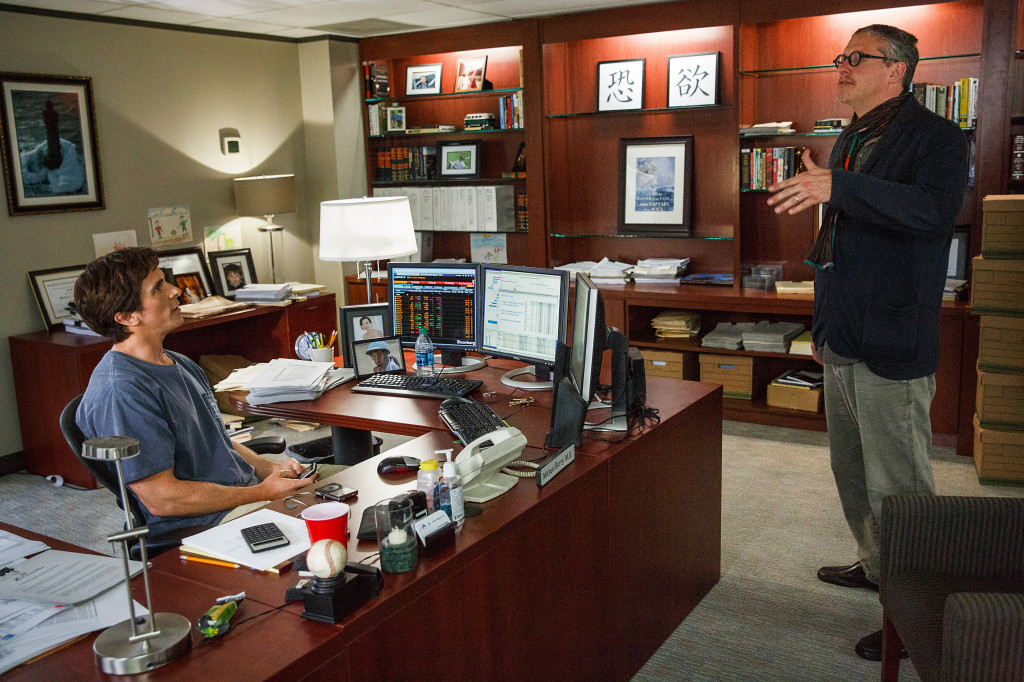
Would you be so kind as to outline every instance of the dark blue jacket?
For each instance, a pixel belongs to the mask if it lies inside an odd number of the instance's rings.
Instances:
[[[964,132],[954,123],[932,113],[909,97],[872,149],[860,171],[832,170],[831,205],[839,210],[833,255],[834,267],[816,272],[813,336],[818,349],[827,341],[829,348],[840,355],[861,360],[878,376],[899,380],[913,379],[935,373],[939,359],[939,329],[942,295],[954,222],[964,197],[968,171],[968,144]],[[838,143],[832,152],[833,159],[838,153]]]

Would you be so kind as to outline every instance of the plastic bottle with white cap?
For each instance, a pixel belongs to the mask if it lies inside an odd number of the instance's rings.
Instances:
[[[465,515],[462,479],[458,474],[454,463],[451,459],[452,449],[443,452],[447,452],[447,458],[444,462],[442,476],[438,483],[438,507],[446,513],[455,525],[455,532],[460,532],[464,523]],[[437,450],[437,455],[442,452]]]
[[[435,459],[425,459],[421,461],[417,475],[417,489],[423,492],[426,496],[427,507],[429,511],[434,511],[437,507],[435,498],[436,494],[436,488],[440,472],[438,468],[438,461]]]

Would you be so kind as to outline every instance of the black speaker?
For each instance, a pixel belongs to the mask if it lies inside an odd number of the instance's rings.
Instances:
[[[548,440],[548,447],[561,448],[573,443],[577,447],[582,445],[582,433],[587,410],[588,404],[579,394],[568,377],[563,377],[555,385],[555,400],[552,407],[552,424]]]
[[[646,388],[645,367],[644,360],[639,350],[635,347],[630,347],[627,352],[627,357],[629,381],[628,393],[629,399],[629,412],[646,405]]]

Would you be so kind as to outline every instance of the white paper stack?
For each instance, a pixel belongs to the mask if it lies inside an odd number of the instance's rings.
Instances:
[[[714,330],[705,335],[702,339],[701,345],[707,347],[737,350],[743,348],[743,333],[754,328],[754,323],[750,322],[736,323],[730,323],[724,322],[718,324]]]
[[[279,284],[249,284],[236,290],[235,293],[235,301],[241,301],[266,302],[282,301],[290,297],[292,290],[291,285],[287,283]]]
[[[792,121],[784,122],[768,122],[755,124],[751,126],[741,127],[739,131],[740,136],[761,136],[794,133],[795,129],[792,126]]]
[[[657,338],[689,338],[699,333],[701,316],[699,312],[680,310],[665,310],[658,314],[651,323]]]
[[[791,343],[789,352],[793,354],[810,356],[813,355],[812,348],[812,335],[810,331],[805,331],[805,332],[796,337]]]
[[[271,570],[309,550],[310,542],[304,521],[272,510],[260,509],[252,513],[220,524],[198,534],[183,538],[181,552],[188,555],[202,556],[237,564],[262,571]],[[241,534],[241,529],[264,523],[275,523],[288,540],[289,544],[278,548],[257,553],[251,551]]]
[[[604,258],[590,269],[589,274],[594,283],[598,285],[609,285],[613,284],[622,285],[626,284],[626,279],[633,266],[627,263],[624,263],[612,261],[607,258]]]
[[[355,377],[354,369],[344,368],[334,369],[333,362],[312,362],[289,359],[274,359],[246,385],[250,392],[246,401],[253,406],[279,402],[311,400],[318,398],[325,391]]]
[[[683,275],[690,260],[689,258],[674,259],[670,258],[652,258],[639,260],[637,264],[632,270],[631,274],[633,281],[640,283],[674,283]]]
[[[797,323],[760,321],[753,328],[742,333],[743,349],[764,352],[788,353],[791,341],[804,332],[804,325]]]

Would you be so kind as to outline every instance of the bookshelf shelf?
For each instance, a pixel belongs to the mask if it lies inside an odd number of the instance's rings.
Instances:
[[[382,139],[397,140],[422,137],[425,136],[455,136],[488,134],[501,133],[521,133],[525,131],[525,128],[507,128],[503,129],[487,129],[471,130],[459,129],[452,131],[407,132],[403,133],[396,132],[380,135],[367,135],[368,139],[378,140]]]
[[[365,103],[369,104],[399,100],[403,102],[422,101],[436,101],[452,99],[466,99],[487,97],[495,95],[509,94],[522,91],[525,88],[519,87],[507,88],[483,90],[479,91],[453,93],[443,93],[435,95],[409,95],[379,98],[369,98],[365,99]]]
[[[597,116],[601,117],[628,116],[673,113],[677,114],[692,111],[726,109],[732,108],[732,105],[723,105],[705,105],[690,107],[656,108],[648,108],[636,110],[618,111],[601,111],[603,112],[592,111],[568,113],[550,113],[545,116],[550,119],[562,119]]]
[[[475,178],[467,180],[413,180],[391,181],[373,180],[370,184],[376,187],[417,186],[465,186],[488,185],[510,185],[519,182],[525,182],[525,178]]]
[[[685,240],[726,241],[732,241],[734,237],[726,236],[715,236],[668,234],[645,234],[641,235],[627,234],[578,234],[568,233],[564,234],[556,233],[551,233],[548,237],[560,239],[588,239],[592,238],[611,239],[662,239]]]
[[[771,68],[765,69],[741,70],[739,75],[746,76],[775,75],[792,72],[803,72],[821,70],[834,70],[836,67],[831,63],[827,64],[813,65],[804,66]],[[919,62],[968,58],[976,58],[982,55],[979,53],[964,53],[960,54],[942,55],[926,57],[920,57]]]

